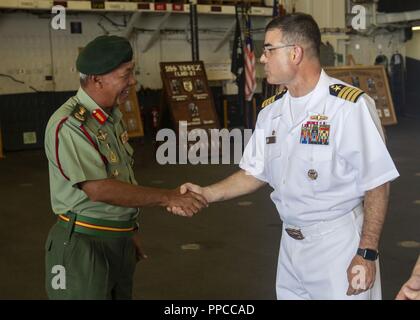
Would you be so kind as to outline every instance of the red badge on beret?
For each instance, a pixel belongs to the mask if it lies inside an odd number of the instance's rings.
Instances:
[[[95,109],[92,113],[93,117],[102,125],[106,122],[107,118],[107,117],[101,109]]]

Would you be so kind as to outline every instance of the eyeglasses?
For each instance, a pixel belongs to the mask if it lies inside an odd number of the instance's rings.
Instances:
[[[296,45],[294,44],[289,44],[291,45],[287,45],[269,46],[264,46],[263,49],[263,55],[267,58],[271,55],[271,51],[278,49],[280,49],[288,47],[293,47]]]

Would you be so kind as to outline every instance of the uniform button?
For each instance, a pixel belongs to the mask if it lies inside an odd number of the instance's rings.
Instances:
[[[286,184],[286,182],[287,181],[283,180],[283,184]]]

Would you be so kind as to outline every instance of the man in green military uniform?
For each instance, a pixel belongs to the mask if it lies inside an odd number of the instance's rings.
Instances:
[[[130,299],[132,295],[132,281],[137,259],[141,257],[140,240],[137,226],[138,208],[146,206],[183,207],[189,217],[207,205],[206,200],[200,195],[192,193],[182,196],[177,188],[173,190],[150,188],[138,186],[133,173],[133,150],[128,142],[128,136],[122,119],[122,115],[117,106],[127,100],[130,87],[136,84],[133,74],[134,63],[132,47],[127,39],[115,36],[100,36],[89,43],[79,54],[76,65],[81,75],[81,86],[76,95],[63,104],[51,117],[46,128],[45,141],[45,149],[49,164],[50,186],[52,208],[59,220],[50,230],[46,244],[46,289],[50,299]]]

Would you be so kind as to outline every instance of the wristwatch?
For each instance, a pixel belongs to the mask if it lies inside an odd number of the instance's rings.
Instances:
[[[367,260],[374,261],[378,258],[379,254],[380,253],[376,250],[365,248],[366,249],[358,248],[357,253],[357,255],[359,255],[363,257],[363,258]]]

